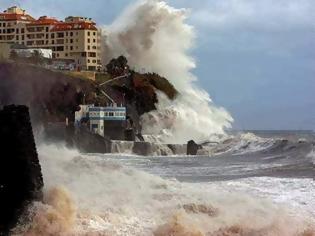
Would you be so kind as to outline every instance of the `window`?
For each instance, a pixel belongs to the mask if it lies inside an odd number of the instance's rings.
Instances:
[[[98,124],[92,124],[92,129],[98,129]]]
[[[21,30],[21,33],[25,33],[25,29],[23,27]]]
[[[46,32],[50,31],[49,30],[48,26],[47,28],[46,26]]]
[[[87,35],[90,36],[90,32],[88,30]]]
[[[93,39],[94,44],[96,41],[96,39]]]
[[[68,53],[65,53],[65,57],[68,57]]]
[[[96,53],[94,52],[89,52],[88,55],[90,57],[96,57]]]
[[[70,43],[73,43],[73,39],[70,39]]]
[[[16,29],[16,33],[19,34],[19,29]]]
[[[73,32],[70,32],[70,36],[73,36]]]
[[[96,32],[93,32],[94,37],[96,34]]]
[[[64,47],[62,46],[58,46],[57,48],[56,46],[56,51],[64,51]]]
[[[90,46],[86,47],[89,49],[87,50],[90,50]]]
[[[68,36],[68,32],[66,32],[66,36]]]
[[[52,44],[54,44],[54,40],[52,40]]]
[[[90,43],[90,38],[89,39],[88,37],[87,42]]]
[[[73,50],[73,46],[70,46],[70,50]]]
[[[114,112],[109,112],[109,116],[112,117],[114,116]]]
[[[16,39],[17,40],[19,40],[19,36],[17,34]]]
[[[51,38],[54,38],[55,36],[55,34],[53,32],[51,35]]]

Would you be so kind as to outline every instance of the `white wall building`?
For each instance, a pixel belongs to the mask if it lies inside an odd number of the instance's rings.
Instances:
[[[89,128],[91,132],[98,134],[104,137],[105,136],[104,131],[104,126],[107,121],[125,121],[126,119],[126,107],[111,106],[103,107],[96,107],[93,105],[80,105],[81,110],[76,112],[75,113],[75,122],[76,126],[80,126],[81,122],[83,118],[87,118],[89,122]]]

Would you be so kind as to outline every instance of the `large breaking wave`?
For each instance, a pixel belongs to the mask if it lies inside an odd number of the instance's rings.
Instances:
[[[16,234],[31,235],[172,235],[176,236],[201,235],[284,235],[288,236],[303,235],[314,235],[314,221],[307,217],[296,214],[292,215],[282,205],[274,205],[269,201],[252,197],[239,193],[232,193],[216,184],[210,185],[182,183],[172,180],[168,180],[131,168],[124,167],[116,162],[105,160],[101,157],[92,155],[84,156],[76,151],[54,146],[40,145],[39,152],[45,185],[45,194],[44,203],[35,203],[30,210],[31,223],[27,225],[22,225],[16,230]]]
[[[193,82],[198,79],[190,72],[196,66],[193,58],[189,55],[195,35],[193,28],[185,23],[186,15],[186,11],[182,9],[178,10],[167,5],[164,1],[152,0],[147,0],[143,1],[139,1],[125,10],[112,25],[105,29],[106,35],[106,50],[104,54],[104,62],[120,55],[125,55],[133,68],[139,71],[156,72],[170,80],[181,94],[173,101],[168,100],[165,96],[159,94],[159,102],[157,106],[158,110],[149,113],[142,116],[143,134],[156,136],[160,142],[169,143],[184,143],[191,139],[198,141],[209,140],[211,134],[220,134],[224,133],[224,129],[229,127],[233,120],[229,113],[223,108],[215,106],[207,92],[197,87]]]

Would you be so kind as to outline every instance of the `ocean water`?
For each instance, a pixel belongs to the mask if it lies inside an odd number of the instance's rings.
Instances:
[[[38,149],[45,182],[45,196],[44,203],[34,203],[29,214],[31,224],[21,224],[14,232],[18,235],[180,235],[255,235],[289,235],[315,235],[315,195],[314,168],[315,158],[313,133],[307,136],[297,133],[293,135],[268,133],[263,135],[250,133],[237,134],[215,146],[209,146],[210,155],[192,157],[186,156],[161,157],[157,156],[145,157],[121,154],[92,154],[84,155],[74,150],[70,150],[62,146],[40,144]]]

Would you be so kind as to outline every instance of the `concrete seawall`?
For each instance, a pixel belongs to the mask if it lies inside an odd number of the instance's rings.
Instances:
[[[24,212],[32,200],[40,200],[42,196],[43,179],[37,153],[30,120],[29,112],[26,106],[13,106],[5,106],[3,110],[0,111],[0,135],[1,139],[0,146],[1,153],[0,162],[0,235],[8,235],[9,230],[15,226],[19,218]]]

